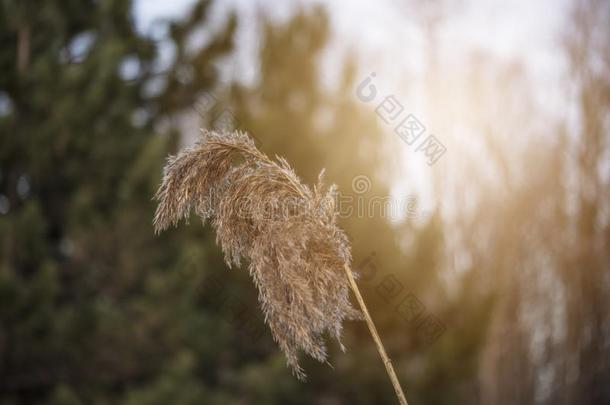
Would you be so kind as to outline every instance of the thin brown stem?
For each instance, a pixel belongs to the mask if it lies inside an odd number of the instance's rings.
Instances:
[[[398,399],[401,405],[408,405],[406,398],[401,387],[397,376],[392,365],[391,361],[386,352],[375,326],[362,297],[351,270],[347,264],[344,268],[349,280],[352,289],[362,311],[371,334],[376,344],[377,349],[384,364],[388,375],[394,388]]]

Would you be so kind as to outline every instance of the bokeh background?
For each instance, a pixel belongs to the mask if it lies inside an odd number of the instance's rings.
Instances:
[[[321,1],[1,0],[0,5],[0,404],[394,404],[397,400],[363,321],[345,324],[346,354],[331,343],[331,366],[304,359],[308,382],[300,383],[291,375],[258,310],[256,291],[245,270],[226,269],[213,234],[196,219],[158,237],[153,234],[154,195],[166,157],[197,140],[200,128],[249,130],[264,153],[285,156],[305,182],[312,184],[321,168],[346,196],[409,201],[409,211],[398,215],[345,215],[341,221],[353,245],[354,268],[360,275],[359,284],[411,404],[610,404],[610,1],[467,1],[447,0]],[[425,151],[399,137],[387,115],[387,96],[405,114],[412,114],[444,149],[432,164]]]

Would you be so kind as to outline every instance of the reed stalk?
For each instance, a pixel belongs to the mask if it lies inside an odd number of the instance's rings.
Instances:
[[[337,189],[335,185],[324,188],[322,171],[313,190],[301,182],[286,160],[278,157],[273,161],[258,150],[246,133],[204,131],[204,137],[195,145],[168,159],[161,184],[155,197],[159,201],[153,222],[156,233],[177,224],[180,219],[187,219],[193,210],[204,222],[209,219],[216,232],[217,242],[222,247],[227,265],[240,267],[242,261],[248,261],[248,270],[258,290],[258,298],[267,324],[275,341],[286,356],[287,362],[298,379],[303,380],[307,377],[298,362],[298,353],[302,351],[321,362],[327,362],[327,348],[322,335],[327,332],[338,341],[341,349],[346,350],[340,339],[344,320],[365,319],[401,405],[408,405],[402,389],[350,269],[351,249],[347,236],[337,224],[338,214],[335,205]],[[361,310],[354,309],[349,298],[350,289],[354,293]]]

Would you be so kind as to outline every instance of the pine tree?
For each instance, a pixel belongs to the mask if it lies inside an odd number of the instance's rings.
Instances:
[[[169,37],[159,43],[135,30],[131,1],[56,1],[3,1],[0,6],[0,244],[0,403],[116,403],[122,401],[133,403],[200,403],[205,387],[200,381],[197,358],[211,350],[201,338],[207,326],[219,323],[200,312],[198,270],[186,265],[194,243],[204,244],[196,253],[205,256],[205,235],[171,235],[163,239],[154,238],[150,221],[154,209],[150,199],[158,181],[164,156],[175,149],[179,133],[171,124],[177,114],[190,108],[199,95],[217,80],[212,62],[229,50],[235,21],[229,20],[224,30],[203,49],[186,52],[187,38],[205,23],[210,2],[198,2],[185,21],[169,24]],[[159,66],[158,57],[162,47],[176,47],[176,56],[169,66]],[[190,77],[184,71],[205,72]]]

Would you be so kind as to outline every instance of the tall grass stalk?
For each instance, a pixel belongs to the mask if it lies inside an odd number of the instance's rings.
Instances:
[[[343,321],[347,319],[365,319],[401,405],[407,403],[395,372],[360,293],[350,266],[351,248],[345,233],[337,226],[336,185],[324,188],[322,171],[313,189],[303,184],[285,160],[279,157],[272,160],[258,150],[251,139],[245,133],[204,131],[203,138],[195,145],[168,159],[161,184],[155,196],[158,205],[153,222],[156,232],[160,232],[182,219],[187,219],[192,209],[204,221],[210,220],[229,267],[241,265],[242,261],[247,261],[249,272],[258,290],[258,298],[265,318],[274,339],[286,356],[287,362],[298,379],[303,380],[307,377],[298,362],[298,354],[301,350],[322,363],[327,361],[327,350],[323,335],[326,331],[338,341],[342,351],[341,336]],[[349,299],[350,288],[356,297],[361,311],[354,309]]]

